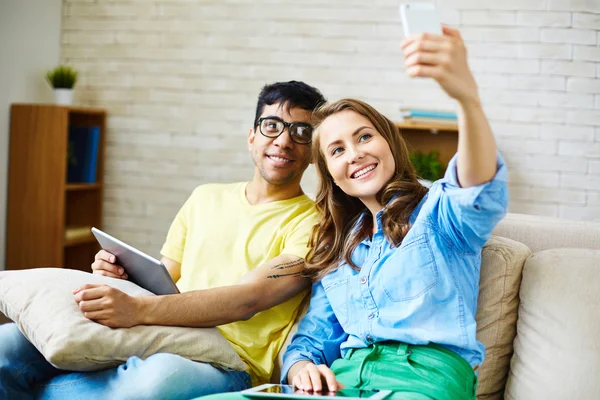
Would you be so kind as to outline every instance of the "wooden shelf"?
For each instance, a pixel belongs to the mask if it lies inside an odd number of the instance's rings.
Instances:
[[[76,113],[80,113],[89,115],[91,114],[95,114],[99,116],[105,116],[106,114],[106,110],[102,109],[95,108],[89,107],[67,106],[66,106],[69,111],[69,112]]]
[[[61,109],[66,110],[69,112],[87,114],[95,114],[99,116],[106,116],[106,110],[98,108],[93,107],[89,107],[68,105],[60,105],[40,103],[13,103],[14,106],[21,107],[32,107],[54,109]]]
[[[408,120],[404,120],[396,123],[396,126],[401,129],[425,130],[430,131],[443,131],[458,132],[458,125],[456,122],[452,123],[431,123],[415,122],[411,122]]]
[[[66,190],[69,191],[78,191],[93,190],[97,190],[102,188],[102,184],[100,183],[95,183],[91,184],[85,183],[67,183],[66,186]]]
[[[64,245],[64,247],[70,247],[79,245],[84,244],[95,243],[96,241],[95,237],[90,233],[88,236],[75,238],[76,239],[65,240]]]

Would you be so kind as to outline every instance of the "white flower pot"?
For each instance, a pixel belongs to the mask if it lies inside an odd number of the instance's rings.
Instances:
[[[55,103],[61,105],[72,105],[73,101],[73,90],[71,89],[54,89],[54,91]]]

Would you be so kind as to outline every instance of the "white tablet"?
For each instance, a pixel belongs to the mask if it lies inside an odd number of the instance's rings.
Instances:
[[[383,399],[393,392],[389,390],[372,390],[350,389],[341,389],[335,392],[321,391],[323,392],[306,392],[296,389],[289,385],[265,384],[260,386],[241,391],[242,395],[249,398],[254,398],[293,399],[323,399],[340,398],[360,400],[364,399],[377,400]]]
[[[113,237],[97,228],[93,227],[92,232],[103,249],[116,256],[116,264],[122,266],[128,275],[128,279],[139,286],[157,295],[177,294],[179,291],[163,263],[156,259]]]

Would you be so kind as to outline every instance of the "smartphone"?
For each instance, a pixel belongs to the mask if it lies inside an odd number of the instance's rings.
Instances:
[[[442,34],[442,29],[439,15],[434,3],[408,3],[406,4],[401,4],[399,9],[405,37],[416,34],[428,32],[429,33]]]

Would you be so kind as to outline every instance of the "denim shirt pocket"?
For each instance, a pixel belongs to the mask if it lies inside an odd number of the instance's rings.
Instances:
[[[348,301],[348,285],[349,281],[348,277],[343,277],[337,279],[329,280],[323,282],[323,287],[329,301],[338,321],[342,326],[346,326],[349,318]]]
[[[382,271],[383,278],[382,283],[387,297],[393,302],[402,302],[414,300],[422,296],[434,287],[439,282],[439,276],[432,248],[431,248],[427,234],[423,233],[407,243],[403,243],[400,247],[395,250],[393,254],[387,261]]]

